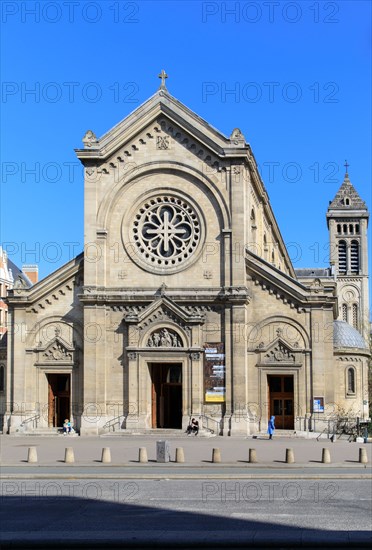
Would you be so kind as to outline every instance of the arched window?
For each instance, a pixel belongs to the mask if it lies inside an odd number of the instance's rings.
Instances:
[[[337,227],[337,233],[340,234],[341,234],[341,224],[338,224]]]
[[[347,268],[347,250],[346,243],[344,240],[340,240],[338,244],[338,267],[339,273],[341,273],[346,274]]]
[[[343,227],[343,233],[346,234],[347,234],[347,224],[344,224]]]
[[[359,225],[358,223],[355,227],[355,233],[359,234]]]
[[[272,251],[271,258],[271,263],[274,264],[275,264],[275,255],[274,251]]]
[[[350,205],[350,200],[347,196],[344,200],[345,205],[348,206]]]
[[[250,218],[252,222],[255,222],[255,212],[253,207],[251,210],[251,213]]]
[[[5,390],[5,367],[4,365],[0,365],[0,392],[4,392]]]
[[[351,262],[351,271],[356,274],[359,273],[359,245],[358,241],[354,240],[351,243],[351,254],[350,258]]]
[[[352,234],[354,233],[354,226],[351,224],[349,224],[349,233]]]
[[[346,322],[348,322],[348,309],[346,304],[342,304],[342,320]]]
[[[359,320],[358,317],[358,306],[357,304],[353,304],[352,307],[352,323],[355,328],[358,329]]]
[[[348,367],[347,370],[347,394],[350,395],[354,395],[356,392],[356,377],[355,368],[353,367]]]

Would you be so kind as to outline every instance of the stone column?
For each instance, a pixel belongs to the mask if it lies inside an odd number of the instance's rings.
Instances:
[[[106,310],[104,306],[95,306],[85,306],[84,311],[84,371],[83,378],[84,382],[83,397],[83,411],[81,422],[80,435],[97,435],[99,427],[102,427],[108,420],[106,412]]]

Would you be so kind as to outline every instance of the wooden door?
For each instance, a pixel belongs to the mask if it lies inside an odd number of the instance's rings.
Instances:
[[[269,417],[275,416],[275,425],[276,429],[294,429],[294,398],[293,375],[268,375],[269,399]]]

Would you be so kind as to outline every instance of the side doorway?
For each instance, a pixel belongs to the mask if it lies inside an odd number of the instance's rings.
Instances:
[[[290,430],[294,429],[294,386],[293,375],[268,375],[269,405],[269,417],[275,416],[275,425],[277,429],[285,429]]]
[[[71,391],[70,374],[56,374],[47,374],[48,386],[48,427],[62,427],[65,419],[70,417]]]

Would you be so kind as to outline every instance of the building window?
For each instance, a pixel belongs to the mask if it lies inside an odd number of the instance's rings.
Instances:
[[[355,233],[359,234],[359,225],[358,223],[355,227]]]
[[[348,367],[347,372],[347,395],[354,395],[356,392],[356,377],[355,368],[353,367]]]
[[[352,321],[354,328],[358,329],[358,306],[357,304],[353,304],[352,307]]]
[[[5,367],[4,365],[0,365],[0,392],[4,392],[5,390]]]
[[[340,234],[341,234],[341,224],[338,224],[337,227],[337,233]]]
[[[339,273],[343,273],[346,274],[347,268],[347,250],[346,243],[344,240],[340,240],[338,246],[338,265]]]
[[[343,233],[346,234],[347,234],[347,224],[344,224],[343,227]]]
[[[342,307],[342,320],[346,322],[348,322],[348,309],[346,304],[343,304]]]
[[[354,233],[354,227],[351,223],[349,226],[349,233],[352,234]]]
[[[359,273],[359,245],[358,241],[353,240],[351,243],[351,257],[350,255],[351,263],[351,271],[354,273]]]

